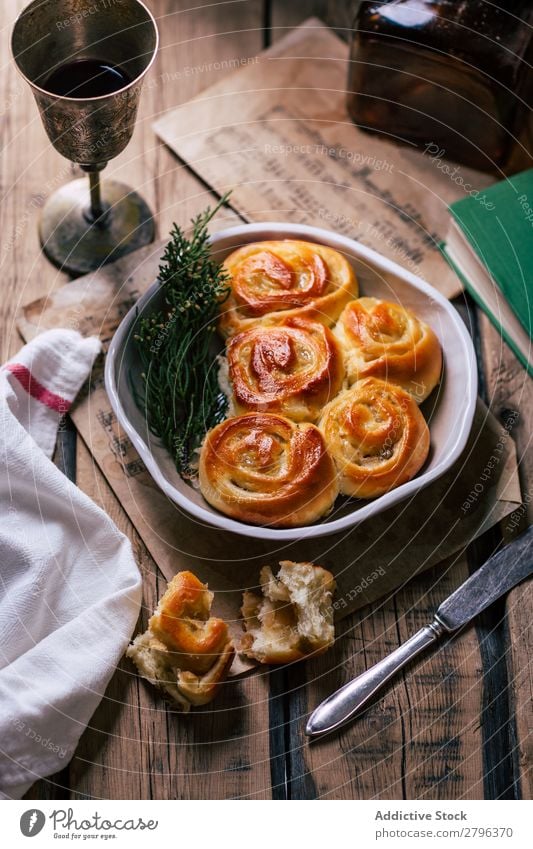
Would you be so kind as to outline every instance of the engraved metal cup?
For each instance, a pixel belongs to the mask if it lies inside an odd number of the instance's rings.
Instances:
[[[35,0],[19,14],[12,35],[12,51],[17,67],[34,94],[46,132],[56,150],[66,158],[78,164],[89,173],[89,185],[82,179],[65,185],[49,199],[44,208],[40,226],[41,241],[46,255],[63,269],[76,273],[85,273],[152,241],[154,236],[154,223],[148,206],[138,194],[117,181],[105,181],[101,188],[99,174],[109,161],[125,149],[133,133],[143,79],[155,58],[158,45],[158,30],[152,14],[140,0]],[[112,64],[121,70],[129,82],[117,91],[94,97],[61,96],[47,89],[47,81],[56,69],[68,63],[88,59]]]

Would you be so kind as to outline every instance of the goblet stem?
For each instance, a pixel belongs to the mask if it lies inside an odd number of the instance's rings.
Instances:
[[[95,221],[101,217],[104,211],[102,205],[101,199],[100,176],[100,171],[89,171],[90,193],[90,208],[91,218]]]
[[[158,44],[158,34],[154,18],[141,0],[102,0],[101,4],[91,0],[34,0],[20,14],[13,29],[12,50],[18,69],[33,91],[47,133],[56,150],[89,174],[89,187],[85,176],[55,191],[44,207],[39,230],[44,252],[59,267],[74,274],[84,274],[151,242],[154,237],[154,224],[149,208],[139,195],[117,181],[105,180],[100,188],[99,172],[126,147],[133,131],[143,79],[155,57]],[[118,78],[106,89],[106,76],[100,78],[103,93],[97,96],[71,97],[43,87],[43,67],[52,68],[70,74],[73,59],[83,60],[77,73],[85,74],[97,62],[103,68],[114,66],[123,73],[122,86]]]

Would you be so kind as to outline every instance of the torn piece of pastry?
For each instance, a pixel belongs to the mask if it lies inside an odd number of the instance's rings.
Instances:
[[[358,295],[358,283],[351,265],[341,253],[324,245],[298,240],[285,239],[252,243],[239,248],[231,253],[223,263],[223,268],[229,275],[230,291],[229,296],[221,305],[219,330],[224,337],[229,337],[248,328],[260,320],[264,322],[297,316],[311,318],[330,326],[336,321],[347,302]]]
[[[399,304],[368,297],[363,297],[348,303],[333,331],[343,348],[348,381],[350,385],[363,378],[372,376],[397,384],[410,393],[419,404],[426,399],[440,380],[442,368],[442,353],[440,344],[433,330],[410,310]]]
[[[306,562],[281,561],[278,573],[275,577],[269,565],[263,567],[260,574],[262,595],[248,591],[243,593],[242,617],[245,631],[241,646],[242,653],[264,664],[288,663],[325,652],[334,643],[334,631],[332,598],[336,585],[332,574],[322,567]]]
[[[172,697],[185,713],[194,705],[204,705],[212,700],[230,668],[235,652],[228,631],[228,626],[223,620],[209,616],[214,595],[190,570],[175,574],[150,621],[147,631],[137,636],[126,652],[137,666],[142,676]]]

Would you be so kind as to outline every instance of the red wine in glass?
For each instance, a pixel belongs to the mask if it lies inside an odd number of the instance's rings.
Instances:
[[[46,79],[43,86],[47,91],[62,97],[70,97],[83,99],[108,95],[119,90],[132,81],[123,69],[113,63],[102,60],[90,59],[81,59],[63,63],[52,72]]]

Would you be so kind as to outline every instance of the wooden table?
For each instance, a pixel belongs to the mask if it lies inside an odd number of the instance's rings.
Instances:
[[[124,798],[429,799],[532,798],[532,679],[529,665],[533,654],[532,583],[516,590],[466,632],[410,669],[363,718],[334,739],[309,745],[303,733],[305,715],[321,698],[403,641],[421,625],[439,602],[487,557],[509,531],[509,521],[470,546],[465,554],[412,582],[388,601],[342,622],[336,648],[320,659],[229,683],[215,704],[184,718],[170,711],[150,687],[140,681],[127,661],[119,667],[70,764],[61,773],[35,784],[27,798]],[[231,62],[253,55],[310,14],[318,14],[345,36],[347,3],[305,0],[290,4],[283,0],[197,0],[193,5],[179,0],[151,0],[150,4],[159,20],[162,42],[158,60],[143,94],[139,123],[130,146],[106,171],[140,189],[156,212],[159,234],[166,235],[173,220],[183,224],[212,201],[209,190],[154,137],[152,120],[212,84]],[[66,280],[40,253],[37,237],[38,210],[49,193],[78,173],[55,153],[44,134],[33,99],[8,58],[7,42],[12,21],[23,4],[17,0],[4,0],[0,119],[2,139],[0,229],[2,236],[2,359],[15,351],[20,344],[14,324],[19,307]],[[482,395],[502,422],[512,409],[520,412],[512,433],[518,447],[525,503],[530,503],[533,478],[531,456],[526,459],[533,406],[533,384],[484,317],[462,298],[458,308],[469,314],[478,353]],[[143,626],[165,584],[84,446],[71,428],[59,444],[58,461],[131,538],[144,578]]]

